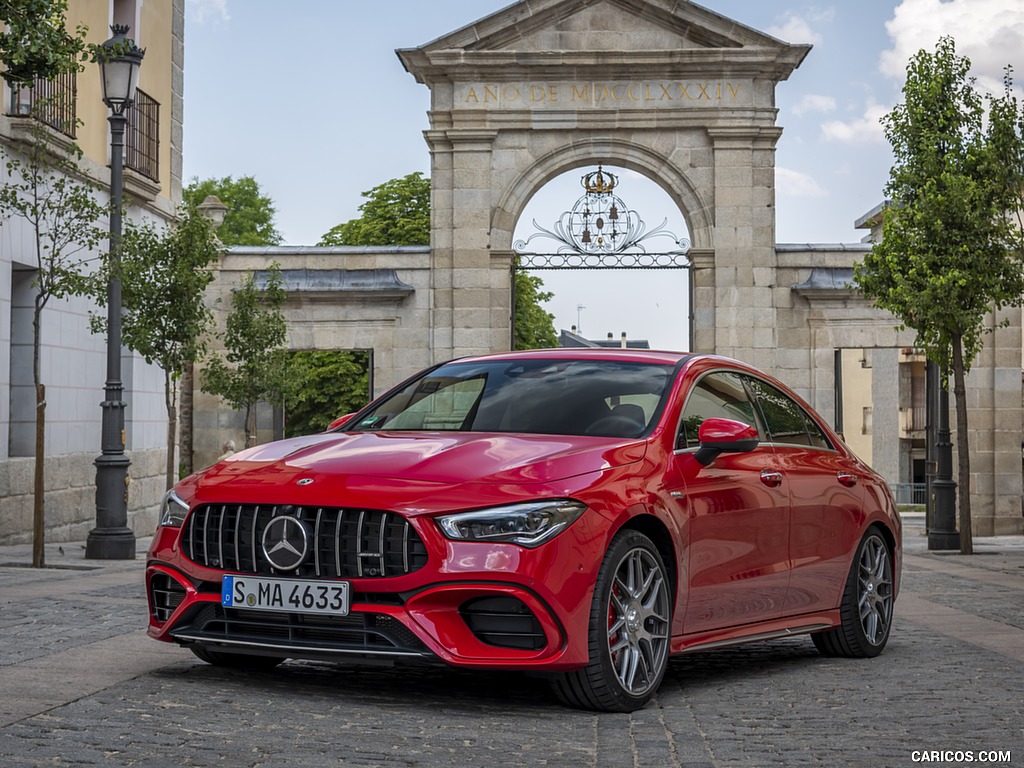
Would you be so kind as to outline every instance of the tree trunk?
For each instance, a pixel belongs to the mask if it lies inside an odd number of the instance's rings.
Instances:
[[[959,527],[960,531],[961,554],[973,554],[972,519],[970,480],[970,455],[968,433],[968,420],[962,340],[962,336],[956,335],[952,339],[954,386],[954,395],[956,407],[958,474]]]
[[[165,490],[169,490],[173,487],[175,480],[175,451],[177,427],[177,415],[174,379],[169,372],[165,371],[165,402],[168,418],[166,449],[167,450],[166,463]]]
[[[46,405],[45,388],[41,381],[40,355],[41,339],[41,314],[45,301],[39,292],[34,299],[33,326],[33,379],[36,397],[35,418],[35,451],[33,505],[33,554],[32,561],[33,567],[41,568],[45,566],[45,412]]]
[[[246,406],[244,431],[245,439],[245,448],[252,447],[253,441],[253,436],[252,421],[254,414],[254,408],[251,404]]]
[[[180,451],[180,465],[184,477],[193,473],[193,406],[194,364],[188,363],[185,367],[182,377],[180,388],[180,407],[179,411],[180,425],[180,435],[179,439]]]
[[[40,568],[45,567],[45,502],[44,483],[45,475],[44,471],[45,449],[45,387],[42,383],[35,386],[36,396],[34,490],[33,527],[33,567]]]

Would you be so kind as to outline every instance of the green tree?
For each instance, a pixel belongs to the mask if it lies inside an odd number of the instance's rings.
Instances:
[[[85,36],[88,30],[84,25],[78,25],[72,34],[66,28],[67,0],[0,0],[0,62],[3,66],[3,78],[14,88],[33,86],[35,79],[51,79],[60,74],[80,70],[80,61],[86,54]]]
[[[251,176],[243,176],[236,180],[229,176],[219,179],[206,179],[201,181],[194,177],[183,193],[184,201],[192,206],[199,206],[209,194],[218,197],[228,209],[223,222],[216,232],[225,246],[243,245],[252,246],[281,244],[283,238],[276,228],[274,221],[276,210],[271,198],[262,193],[256,180]]]
[[[390,180],[361,194],[366,200],[358,209],[361,213],[360,217],[335,226],[322,237],[319,244],[324,246],[345,245],[430,245],[430,182],[419,171],[404,177]]]
[[[332,421],[340,416],[357,411],[369,401],[369,354],[364,351],[339,351],[303,350],[291,353],[289,364],[290,377],[302,385],[288,394],[285,405],[286,417],[285,435],[289,437],[324,431]]]
[[[117,265],[107,262],[104,275],[115,267],[122,284],[122,341],[128,347],[136,351],[149,363],[156,363],[163,369],[165,378],[165,404],[168,416],[166,478],[167,490],[172,486],[176,475],[174,461],[178,420],[178,385],[182,375],[206,352],[206,335],[211,323],[212,315],[204,300],[204,292],[214,277],[211,267],[218,257],[220,245],[209,222],[190,205],[184,203],[174,226],[158,231],[151,224],[136,225],[128,223],[121,242],[121,258]],[[95,330],[105,330],[105,318],[93,318]],[[101,306],[106,303],[105,292],[96,297]]]
[[[430,181],[418,172],[398,179],[392,179],[362,194],[367,200],[359,207],[360,217],[335,226],[321,238],[320,245],[430,245]],[[552,294],[541,290],[543,281],[518,269],[515,273],[515,349],[521,349],[556,346],[557,342],[552,316],[541,307],[539,303],[550,300]]]
[[[76,162],[82,155],[76,144],[67,154],[50,146],[47,130],[41,122],[32,121],[32,137],[22,156],[9,156],[6,165],[8,180],[0,189],[0,218],[17,217],[27,224],[35,262],[33,317],[33,380],[36,396],[35,417],[35,456],[33,534],[33,566],[44,567],[45,514],[44,505],[45,412],[47,404],[40,366],[41,324],[43,310],[51,300],[90,292],[90,262],[95,260],[95,249],[107,235],[97,224],[108,212],[97,200],[97,190],[91,185],[80,181]]]
[[[959,526],[963,553],[972,552],[970,484],[970,457],[965,377],[981,348],[990,312],[1021,303],[1024,286],[1019,231],[1014,231],[1012,212],[1020,213],[1022,140],[1020,114],[1009,87],[1009,71],[1005,96],[994,100],[987,124],[982,99],[969,76],[970,60],[956,55],[953,38],[940,39],[934,54],[921,50],[909,62],[903,102],[882,120],[896,159],[885,192],[891,202],[883,216],[883,238],[855,269],[855,279],[866,296],[918,333],[916,343],[939,366],[945,381],[952,375],[958,440]]]
[[[203,392],[222,397],[233,409],[244,411],[245,448],[253,445],[255,407],[261,400],[281,405],[289,386],[285,351],[286,325],[281,307],[287,295],[282,285],[279,265],[275,263],[267,272],[265,281],[259,281],[251,272],[234,291],[231,298],[232,308],[227,317],[224,339],[225,355],[214,354],[207,360],[202,387]]]
[[[558,341],[553,322],[553,315],[544,310],[540,303],[551,300],[553,293],[541,290],[543,286],[542,279],[517,269],[514,273],[515,289],[515,322],[514,331],[515,349],[520,350],[553,347],[557,346]]]

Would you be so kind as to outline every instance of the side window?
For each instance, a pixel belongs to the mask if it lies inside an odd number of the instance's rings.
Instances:
[[[832,447],[819,427],[796,402],[775,387],[759,379],[747,376],[747,383],[757,402],[759,408],[764,418],[770,441],[774,443],[828,448]]]
[[[676,441],[676,449],[694,448],[699,446],[698,429],[706,418],[724,418],[742,422],[756,427],[753,405],[749,399],[740,376],[726,372],[715,372],[705,376],[696,383],[689,394],[684,408]]]

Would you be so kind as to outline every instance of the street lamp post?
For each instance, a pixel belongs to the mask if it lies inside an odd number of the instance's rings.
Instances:
[[[96,460],[96,527],[89,532],[86,545],[86,557],[92,559],[135,559],[135,534],[127,525],[128,459],[125,453],[125,406],[121,376],[121,285],[116,269],[112,269],[108,284],[107,307],[107,374],[104,399],[102,403],[101,454]],[[134,99],[139,69],[144,53],[127,37],[128,26],[112,25],[113,37],[103,43],[99,59],[104,102],[110,110],[108,119],[111,129],[111,160],[109,250],[112,268],[120,261],[123,143],[128,110]]]

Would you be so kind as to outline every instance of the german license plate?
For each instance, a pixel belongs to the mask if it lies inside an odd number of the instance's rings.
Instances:
[[[320,582],[316,581],[264,578],[233,575],[224,575],[222,582],[222,606],[227,607],[287,612],[320,613],[344,616],[350,611],[350,583],[341,581]]]

